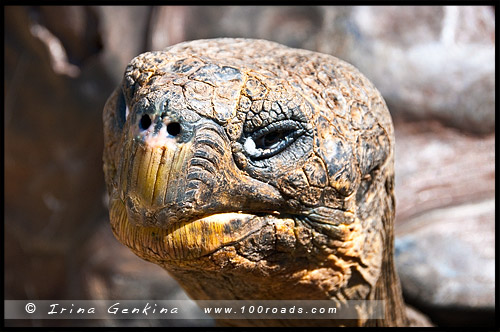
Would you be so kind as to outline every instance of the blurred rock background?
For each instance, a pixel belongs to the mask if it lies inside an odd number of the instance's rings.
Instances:
[[[101,113],[106,99],[120,80],[127,63],[136,55],[187,40],[221,37],[263,38],[291,46],[332,54],[355,65],[379,88],[388,103],[396,128],[396,186],[397,204],[396,227],[396,259],[406,301],[425,313],[437,326],[492,326],[494,322],[495,206],[495,108],[495,8],[484,6],[460,7],[292,7],[288,6],[272,7],[235,6],[215,7],[40,6],[22,7],[6,6],[4,12],[5,243],[5,299],[185,299],[186,295],[163,270],[134,256],[130,251],[115,240],[108,225],[101,155],[103,142]],[[80,326],[91,324],[102,326],[154,326],[195,325],[201,322],[152,321],[49,321],[5,322],[17,326]]]

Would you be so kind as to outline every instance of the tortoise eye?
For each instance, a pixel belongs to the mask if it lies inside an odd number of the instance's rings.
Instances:
[[[299,137],[305,132],[303,128],[298,125],[295,121],[287,120],[268,125],[268,126],[258,130],[246,139],[244,145],[244,149],[249,157],[254,160],[260,160],[269,158],[281,152],[294,142]]]
[[[292,134],[293,130],[275,130],[266,134],[255,139],[254,140],[256,147],[263,150],[270,149],[274,147],[277,145],[282,141],[286,139],[286,137]]]

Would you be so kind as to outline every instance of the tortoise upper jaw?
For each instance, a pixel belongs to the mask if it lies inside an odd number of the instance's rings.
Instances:
[[[235,195],[222,195],[215,191],[211,193],[213,201],[194,203],[190,201],[171,202],[161,207],[156,206],[152,207],[145,204],[142,198],[134,194],[127,194],[125,199],[119,198],[125,208],[128,221],[133,225],[143,227],[152,227],[164,229],[168,229],[176,225],[194,221],[216,215],[231,213],[251,215],[257,216],[270,215],[276,216],[282,214],[283,204],[270,202],[264,206],[260,204],[256,204],[251,198],[245,197],[238,197]],[[225,198],[227,196],[232,196],[232,200]],[[247,204],[243,203],[246,198]]]
[[[147,227],[152,227],[168,229],[174,225],[199,219],[215,214],[220,213],[233,212],[226,209],[222,206],[213,206],[197,207],[188,201],[174,202],[168,202],[162,206],[150,206],[144,202],[145,201],[134,193],[129,193],[123,202],[125,206],[128,219],[130,223],[136,226]]]

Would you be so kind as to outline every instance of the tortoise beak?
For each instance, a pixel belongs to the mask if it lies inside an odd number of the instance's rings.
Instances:
[[[162,145],[148,144],[135,140],[131,142],[128,148],[124,149],[127,154],[124,159],[124,163],[120,177],[121,191],[121,197],[127,208],[127,213],[131,222],[137,225],[159,226],[155,220],[155,213],[160,209],[168,208],[172,209],[176,208],[176,203],[183,201],[182,193],[186,191],[187,161],[190,157],[192,143],[178,143],[167,137]]]

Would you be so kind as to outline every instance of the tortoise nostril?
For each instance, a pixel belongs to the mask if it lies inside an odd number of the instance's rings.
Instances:
[[[167,125],[167,132],[172,136],[176,136],[180,133],[181,129],[181,128],[180,124],[176,122],[172,122]]]
[[[141,118],[139,125],[139,127],[143,130],[144,130],[148,129],[151,125],[152,122],[150,116],[146,114],[144,114]]]

